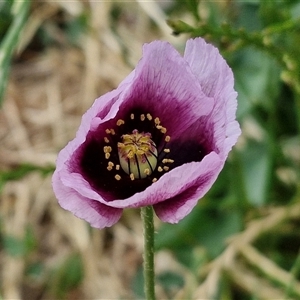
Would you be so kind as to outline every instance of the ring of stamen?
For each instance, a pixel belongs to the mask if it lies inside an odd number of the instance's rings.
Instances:
[[[157,172],[162,173],[171,170],[169,165],[175,161],[166,157],[170,154],[170,149],[166,145],[171,139],[170,135],[166,135],[167,129],[161,125],[161,121],[158,117],[154,117],[149,113],[139,113],[136,118],[136,113],[131,113],[129,116],[131,122],[151,122],[150,129],[154,124],[154,128],[161,134],[163,134],[164,145],[161,145],[158,150],[156,145],[152,139],[151,133],[147,132],[140,132],[136,129],[129,133],[123,134],[120,141],[117,143],[119,162],[114,163],[110,161],[114,156],[112,152],[116,141],[113,136],[117,135],[116,131],[112,128],[106,128],[104,132],[108,135],[104,137],[105,146],[103,147],[104,155],[108,162],[107,165],[107,170],[111,172],[122,170],[127,174],[132,181],[136,179],[143,179],[147,177],[152,178],[152,182],[156,182],[161,175],[155,178],[153,172]],[[118,128],[128,122],[128,119],[118,119],[115,124]],[[120,175],[115,173],[114,178],[118,181],[122,179]],[[157,136],[157,132],[153,132],[160,142],[161,135]]]
[[[122,137],[122,142],[118,142],[118,152],[120,164],[123,171],[129,175],[131,179],[134,178],[143,179],[150,175],[156,167],[157,163],[157,149],[155,143],[151,139],[151,134],[142,132],[140,134],[137,130],[133,130],[131,134],[124,134]]]

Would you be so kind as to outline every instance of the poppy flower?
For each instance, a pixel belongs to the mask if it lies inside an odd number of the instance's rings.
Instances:
[[[96,99],[91,108],[83,115],[81,124],[74,139],[58,155],[56,169],[53,176],[53,188],[60,205],[78,217],[84,219],[94,227],[99,228],[110,226],[118,221],[124,208],[135,208],[152,205],[158,217],[165,222],[176,223],[190,213],[199,200],[211,187],[223,167],[228,154],[240,134],[240,129],[235,116],[237,104],[232,71],[214,46],[208,44],[201,38],[187,40],[185,52],[183,58],[168,42],[156,41],[144,45],[142,57],[136,67],[116,89]]]

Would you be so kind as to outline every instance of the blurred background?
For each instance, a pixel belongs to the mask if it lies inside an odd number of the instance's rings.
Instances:
[[[164,224],[156,219],[156,277],[157,299],[300,299],[300,171],[300,0],[274,1],[244,0],[208,1],[186,0],[178,1],[59,1],[8,1],[0,1],[0,186],[0,299],[143,299],[142,257],[143,241],[139,211],[128,209],[124,211],[121,221],[112,227],[102,230],[93,229],[85,222],[60,208],[52,191],[51,180],[57,154],[75,135],[83,113],[90,107],[95,98],[115,88],[135,66],[140,58],[143,43],[158,39],[170,41],[182,54],[187,38],[201,36],[218,47],[233,70],[235,78],[235,87],[239,94],[237,115],[243,132],[216,183],[189,216],[176,225]]]

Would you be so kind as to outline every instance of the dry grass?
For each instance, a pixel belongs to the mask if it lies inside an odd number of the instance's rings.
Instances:
[[[180,47],[183,43],[184,37],[174,38],[165,22],[165,16],[157,3],[140,1],[118,4],[122,11],[122,16],[116,26],[118,35],[111,29],[111,22],[108,16],[114,2],[61,2],[45,1],[34,4],[26,27],[19,46],[20,59],[13,66],[3,107],[0,113],[0,169],[11,169],[25,162],[41,166],[53,165],[59,150],[74,137],[82,115],[91,104],[96,97],[116,87],[119,83],[131,70],[141,56],[141,44],[156,39],[167,40]],[[48,286],[51,271],[61,264],[72,254],[77,253],[82,257],[84,269],[84,278],[81,285],[68,294],[68,299],[133,299],[131,282],[142,262],[142,231],[138,211],[127,210],[120,222],[109,229],[101,230],[90,229],[86,223],[60,208],[52,191],[50,176],[43,177],[35,172],[17,181],[11,181],[6,184],[1,195],[0,210],[4,234],[24,239],[29,225],[38,241],[36,250],[25,257],[15,257],[0,251],[0,262],[1,296],[5,299],[53,299],[53,290]],[[258,299],[285,298],[284,289],[292,284],[296,293],[300,298],[300,283],[295,282],[291,274],[283,270],[254,248],[253,241],[264,231],[272,231],[278,225],[300,217],[300,206],[296,205],[289,211],[283,208],[271,211],[264,217],[251,223],[245,231],[230,240],[224,253],[200,272],[199,277],[204,279],[200,286],[191,272],[178,263],[169,252],[159,252],[156,257],[157,272],[168,270],[177,270],[186,280],[186,286],[173,297],[179,299],[210,299],[216,290],[220,276],[225,272],[233,283],[245,290],[256,295]],[[52,20],[62,14],[73,16],[82,13],[85,9],[90,15],[89,29],[80,39],[79,46],[73,46],[66,41],[59,28],[53,26]],[[41,24],[45,25],[57,41],[57,45],[50,46],[42,52],[32,52],[27,47]],[[46,269],[39,277],[31,280],[24,275],[29,262],[40,261]],[[166,297],[163,288],[158,286],[157,291],[159,300]],[[264,281],[252,270],[259,269]],[[272,279],[280,283],[276,288],[272,283]],[[124,49],[128,49],[124,60]],[[157,26],[153,30],[153,22]]]
[[[0,161],[1,169],[11,169],[26,162],[41,166],[54,165],[58,151],[70,140],[74,138],[82,115],[91,105],[96,97],[116,87],[129,73],[140,57],[142,44],[158,38],[169,40],[175,40],[165,22],[163,12],[155,2],[129,2],[125,4],[117,4],[122,11],[121,21],[117,26],[118,35],[112,31],[109,16],[113,2],[59,2],[47,1],[34,4],[19,46],[20,61],[13,65],[6,95],[0,117],[1,122],[0,133]],[[130,282],[137,269],[141,265],[142,253],[142,233],[138,212],[126,212],[122,222],[107,230],[91,230],[85,222],[74,217],[71,213],[63,211],[59,206],[52,191],[50,176],[44,178],[35,172],[18,181],[12,181],[6,184],[1,196],[0,210],[5,234],[23,239],[29,225],[33,230],[38,242],[38,249],[27,260],[43,262],[47,271],[63,263],[71,253],[80,253],[84,264],[84,281],[80,288],[70,295],[70,299],[105,299],[132,298]],[[0,252],[1,294],[4,299],[47,299],[53,297],[47,287],[47,275],[31,282],[25,279],[24,274],[27,261]],[[86,34],[80,36],[79,47],[70,45],[52,20],[63,14],[70,16],[78,15],[84,11],[90,14],[89,28]],[[48,47],[45,51],[36,53],[26,48],[41,25],[46,26],[60,46]],[[123,47],[128,50],[124,60]],[[153,22],[157,24],[157,29],[153,31]]]

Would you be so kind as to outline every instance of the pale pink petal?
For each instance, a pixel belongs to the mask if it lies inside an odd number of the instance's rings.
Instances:
[[[115,116],[118,111],[120,104],[123,100],[120,95],[127,89],[131,82],[134,76],[134,70],[125,78],[118,88],[112,91],[107,93],[100,97],[95,100],[93,104],[82,117],[81,123],[79,128],[74,139],[68,143],[66,147],[62,149],[58,156],[56,164],[57,169],[64,168],[64,164],[70,157],[74,152],[86,139],[88,132],[96,127],[95,123],[98,122],[98,125],[106,121],[111,119]]]
[[[184,181],[187,174],[194,174],[194,176],[187,175],[191,181],[187,181],[185,186],[180,190],[172,196],[164,199],[165,200],[153,206],[157,215],[163,222],[176,223],[183,219],[186,215],[190,213],[197,203],[207,192],[211,187],[215,181],[224,164],[215,153],[211,153],[202,160],[201,163],[192,163],[184,165],[178,168],[181,171],[182,181]],[[176,186],[174,186],[170,180],[165,186],[166,189],[170,184],[176,191]]]
[[[107,205],[118,208],[137,207],[161,203],[178,195],[182,201],[181,205],[183,205],[186,200],[190,200],[190,206],[193,201],[195,205],[199,199],[199,195],[204,195],[214,182],[223,166],[224,163],[216,153],[213,152],[208,155],[200,162],[193,162],[185,164],[170,171],[164,175],[156,182],[142,192],[134,194],[132,197],[121,200],[116,200],[108,202]],[[192,194],[186,193],[189,190],[197,189]],[[172,203],[168,201],[171,209]]]
[[[195,78],[200,84],[204,93],[209,97],[213,97],[215,102],[213,111],[206,125],[213,127],[215,132],[215,138],[217,147],[221,150],[223,158],[226,159],[228,153],[236,142],[237,139],[240,134],[239,124],[235,121],[236,115],[237,99],[237,94],[234,90],[234,80],[232,72],[226,62],[219,53],[218,49],[207,43],[201,38],[187,40],[184,56],[195,76]],[[226,140],[223,139],[225,135]]]
[[[52,184],[54,192],[56,196],[61,207],[72,212],[76,216],[80,218],[85,220],[90,223],[92,227],[98,228],[102,228],[111,226],[117,222],[120,218],[122,213],[122,209],[118,209],[109,207],[91,199],[83,197],[83,196],[77,193],[74,189],[62,184],[60,176],[58,171],[55,171],[52,178]]]
[[[225,98],[227,98],[227,94],[233,92],[233,86],[234,82],[233,75],[231,70],[226,62],[220,54],[217,48],[210,44],[207,44],[204,39],[198,38],[190,39],[187,41],[184,56],[184,58],[188,63],[192,71],[195,76],[195,80],[199,82],[201,86],[204,93],[208,96],[214,98],[221,95],[225,92]]]
[[[101,228],[112,225],[120,219],[123,208],[153,205],[158,217],[167,222],[176,223],[188,214],[213,184],[221,170],[228,154],[240,134],[240,129],[235,117],[237,103],[236,99],[237,95],[233,88],[233,76],[231,70],[216,48],[205,43],[203,39],[197,38],[187,42],[186,50],[183,58],[169,43],[156,41],[144,46],[142,58],[133,72],[121,83],[117,89],[98,98],[84,116],[75,138],[60,153],[57,160],[57,167],[53,177],[53,188],[61,206],[91,223],[93,227]],[[113,190],[107,190],[108,183],[105,178],[106,166],[102,160],[96,167],[93,159],[85,160],[81,159],[104,155],[102,146],[105,129],[116,126],[116,120],[129,115],[136,108],[160,118],[172,139],[169,144],[179,155],[173,169],[167,172],[155,182],[140,192],[131,193],[131,197],[116,196]],[[118,188],[117,181],[111,181],[113,186]],[[90,152],[84,152],[86,144]],[[127,191],[127,184],[125,180],[124,191]],[[190,147],[183,151],[180,147]],[[83,156],[91,152],[92,156]]]
[[[175,138],[179,136],[194,122],[202,116],[206,116],[210,114],[214,104],[212,99],[204,94],[199,84],[195,79],[191,71],[189,66],[183,58],[169,43],[160,41],[155,41],[143,46],[143,57],[135,69],[135,77],[130,87],[126,92],[124,102],[120,109],[124,106],[129,108],[142,106],[144,110],[151,112],[160,117],[167,128],[169,133]]]

